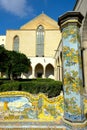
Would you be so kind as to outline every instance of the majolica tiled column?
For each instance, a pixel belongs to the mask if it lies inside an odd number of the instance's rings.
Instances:
[[[82,97],[83,91],[83,85],[82,68],[81,58],[80,41],[80,29],[79,29],[81,25],[82,19],[83,21],[83,16],[78,12],[67,12],[67,13],[60,17],[58,23],[62,32],[62,36],[63,50],[63,77],[64,83],[63,81],[64,87],[64,105],[65,103],[64,112],[64,119],[69,121],[72,122],[81,122],[85,120],[84,113],[83,96]]]

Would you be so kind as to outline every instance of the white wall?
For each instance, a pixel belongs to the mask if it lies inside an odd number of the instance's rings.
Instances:
[[[0,38],[0,45],[5,45],[6,36],[5,35],[1,35]]]

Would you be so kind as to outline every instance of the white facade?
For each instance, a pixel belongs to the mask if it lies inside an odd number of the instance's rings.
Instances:
[[[30,59],[31,63],[31,67],[30,68],[29,73],[25,74],[22,74],[22,78],[35,78],[39,77],[46,78],[50,78],[55,79],[55,75],[54,70],[55,66],[55,62],[54,58],[42,57],[31,57]]]
[[[4,35],[0,35],[0,45],[4,47],[5,46],[6,36]]]
[[[62,69],[63,71],[62,61],[63,63],[62,58],[62,39],[60,42],[60,44],[59,44],[54,57],[55,57],[55,79],[58,80],[62,81],[63,80]]]

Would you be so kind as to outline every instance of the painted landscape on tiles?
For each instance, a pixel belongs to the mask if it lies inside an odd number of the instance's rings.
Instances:
[[[24,95],[19,95],[19,91],[18,93],[14,92],[15,93],[17,94],[15,95],[10,92],[9,91],[7,95],[6,95],[5,91],[4,94],[5,95],[7,96],[2,96],[4,95],[2,94],[1,93],[0,100],[0,120],[29,120],[27,119],[32,120],[43,120],[41,121],[45,120],[49,121],[60,120],[62,118],[63,114],[63,108],[64,104],[63,101],[63,97],[61,95],[57,97],[52,99],[48,99],[44,94],[41,94],[37,96],[31,95],[27,93],[27,96],[25,92],[24,93],[23,91]]]

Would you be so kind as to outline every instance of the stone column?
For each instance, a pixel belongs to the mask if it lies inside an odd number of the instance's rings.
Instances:
[[[35,67],[32,67],[32,78],[35,78]]]
[[[43,74],[42,78],[46,78],[45,67],[44,65],[43,70]]]
[[[0,73],[0,78],[1,76],[1,71]]]
[[[87,93],[87,49],[84,49],[83,52],[83,63],[84,69],[83,67],[84,71],[84,79],[85,91],[86,95]]]
[[[73,129],[80,130],[84,130],[86,129],[81,129],[82,121],[83,123],[85,119],[84,112],[83,95],[83,83],[82,70],[81,53],[80,46],[81,42],[80,37],[79,31],[80,33],[80,28],[83,18],[83,16],[78,12],[68,12],[63,15],[64,16],[59,17],[59,19],[58,23],[62,32],[62,36],[63,50],[63,79],[64,97],[64,118],[65,122],[69,122],[67,123],[70,128],[67,128],[67,130],[71,130]],[[76,125],[74,124],[75,126],[72,126],[73,124],[74,123],[76,123]],[[78,123],[80,123],[79,126]],[[77,125],[78,127],[77,129],[76,126],[77,128]]]
[[[57,66],[56,70],[57,68],[57,80],[59,80],[59,66]]]
[[[84,84],[86,95],[87,93],[87,13],[84,18],[83,25],[81,28],[82,40],[81,46],[82,50],[82,55],[83,53],[82,57],[83,55],[83,66],[84,74],[83,72],[84,76]]]

